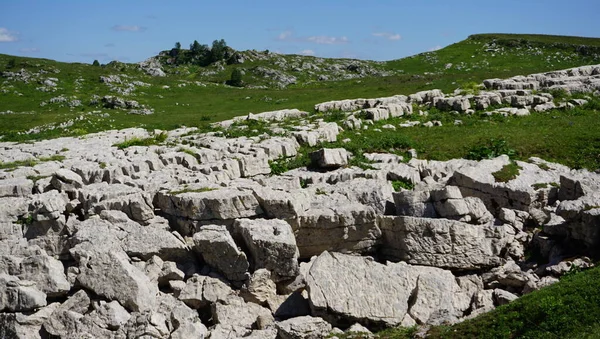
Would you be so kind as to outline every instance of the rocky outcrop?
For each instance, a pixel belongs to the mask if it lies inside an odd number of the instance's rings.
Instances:
[[[277,111],[237,118],[222,124],[223,130],[207,133],[188,128],[165,132],[165,145],[115,147],[127,139],[156,137],[144,129],[109,131],[78,138],[64,138],[26,143],[1,143],[0,163],[13,163],[15,169],[0,169],[0,335],[13,338],[64,337],[126,338],[131,337],[178,338],[319,338],[340,330],[365,332],[391,326],[451,324],[478,315],[552,283],[571,270],[591,267],[600,241],[598,230],[600,219],[600,174],[575,170],[537,158],[512,162],[506,155],[480,161],[457,159],[445,161],[409,160],[396,154],[350,152],[342,148],[328,148],[326,143],[337,142],[343,128],[369,129],[374,121],[415,114],[412,107],[452,110],[469,115],[479,109],[491,114],[524,115],[553,108],[553,96],[530,90],[564,86],[590,91],[598,74],[595,67],[584,68],[489,83],[490,89],[474,94],[445,95],[439,89],[388,98],[345,100],[316,105],[321,113],[340,110],[338,122],[294,110]],[[101,79],[108,86],[124,85],[126,75]],[[508,166],[519,169],[513,178],[498,178],[498,172]],[[548,264],[534,263],[525,255],[536,252],[545,258]],[[369,169],[350,166],[358,159],[369,159]],[[291,169],[297,160],[308,161],[314,161],[310,166]],[[61,154],[63,161],[36,161]],[[584,101],[571,99],[566,105],[586,105]],[[301,145],[316,146],[310,156]],[[359,73],[360,65],[347,65]]]

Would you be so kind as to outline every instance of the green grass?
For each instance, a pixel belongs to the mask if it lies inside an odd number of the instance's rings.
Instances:
[[[39,162],[35,159],[28,159],[28,160],[9,162],[0,162],[0,169],[13,169],[19,167],[32,167],[34,166]]]
[[[169,193],[172,195],[176,195],[186,193],[196,193],[207,192],[217,190],[217,188],[203,187],[194,189],[190,188],[186,188],[179,190],[170,191]]]
[[[498,171],[492,173],[493,177],[495,178],[496,182],[502,182],[504,183],[514,179],[518,176],[519,173],[522,168],[514,162],[511,162]]]
[[[11,162],[0,162],[0,169],[14,169],[20,167],[32,167],[42,162],[55,161],[63,161],[66,157],[62,155],[54,155],[47,157],[42,157],[35,159],[22,160]]]
[[[429,338],[536,338],[597,338],[600,326],[600,276],[600,268],[594,268],[589,270],[564,277],[557,283],[541,290],[526,295],[509,304],[501,306],[495,310],[459,324],[452,326],[434,327],[429,333]]]
[[[39,176],[29,175],[31,176],[27,176],[26,178],[33,181],[34,183],[35,184],[38,180],[47,178],[50,176]]]
[[[235,116],[294,107],[311,112],[315,104],[326,101],[361,97],[365,98],[414,93],[420,90],[438,88],[449,92],[460,86],[478,83],[487,78],[503,77],[540,72],[589,64],[600,63],[600,53],[591,53],[594,47],[600,45],[600,39],[566,37],[495,34],[497,35],[476,35],[440,50],[388,62],[359,61],[361,65],[395,74],[390,76],[331,81],[316,81],[316,76],[303,72],[284,71],[298,78],[298,83],[284,88],[234,88],[223,85],[235,67],[246,69],[244,80],[248,85],[272,86],[265,79],[251,74],[255,67],[268,67],[279,69],[272,61],[281,59],[290,64],[314,63],[322,68],[349,60],[268,54],[271,59],[250,61],[241,65],[227,65],[224,70],[209,75],[204,71],[216,69],[193,66],[164,66],[167,77],[149,77],[132,64],[114,63],[100,67],[78,63],[63,63],[47,60],[0,55],[0,69],[12,59],[17,62],[12,71],[23,68],[30,72],[51,71],[42,77],[55,77],[59,79],[56,92],[42,92],[36,89],[40,85],[34,81],[30,83],[0,79],[0,88],[5,88],[7,93],[0,92],[0,111],[12,110],[18,114],[0,114],[0,134],[7,140],[20,141],[79,135],[104,130],[131,127],[144,127],[148,129],[173,129],[183,125],[199,127]],[[98,105],[89,105],[93,95],[116,95],[98,78],[112,74],[122,75],[148,83],[151,87],[138,87],[127,99],[133,99],[155,109],[155,113],[147,116],[131,115],[124,111],[106,109]],[[49,104],[41,108],[39,104],[59,95],[80,99],[84,106],[72,108],[59,104]],[[486,51],[493,40],[515,45],[497,53]],[[23,134],[30,129],[41,126],[55,126],[68,122],[73,125]],[[590,47],[581,50],[581,43]],[[198,80],[203,86],[195,85]],[[80,77],[84,81],[76,82]]]
[[[401,190],[401,189],[412,190],[414,187],[414,183],[410,182],[412,181],[404,180],[394,180],[396,181],[392,181],[392,185],[393,189],[397,192]]]
[[[168,135],[165,131],[148,138],[141,138],[135,137],[113,145],[119,149],[124,149],[133,146],[145,146],[158,145],[162,143],[167,139]]]

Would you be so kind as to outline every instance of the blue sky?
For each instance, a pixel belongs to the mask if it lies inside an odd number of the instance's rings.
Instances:
[[[239,50],[252,49],[331,57],[346,57],[379,60],[391,60],[446,46],[464,39],[470,34],[491,32],[552,34],[600,37],[600,0],[477,0],[421,0],[405,1],[305,0],[300,2],[267,0],[190,1],[120,0],[36,0],[2,0],[0,4],[0,53],[37,57],[73,62],[92,62],[95,58],[104,63],[114,60],[137,62],[170,48],[178,41],[185,47],[195,40],[210,45],[213,40],[224,38],[229,46]]]

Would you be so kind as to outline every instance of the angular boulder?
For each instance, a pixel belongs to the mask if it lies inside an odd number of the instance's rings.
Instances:
[[[319,168],[328,169],[333,169],[341,167],[348,165],[348,161],[349,155],[345,149],[341,148],[331,149],[323,148],[310,154],[311,163],[315,166]]]
[[[205,225],[193,236],[194,245],[194,249],[200,254],[207,264],[224,274],[227,279],[235,281],[242,281],[247,279],[249,275],[248,272],[249,264],[245,253],[238,248],[226,227],[218,225]]]
[[[254,269],[265,268],[273,273],[275,280],[295,278],[299,273],[298,259],[299,253],[294,234],[290,225],[285,221],[277,219],[268,220],[266,219],[238,219],[234,224],[235,233],[240,235],[243,240],[245,245],[249,250]]]
[[[514,238],[512,227],[488,225],[474,225],[447,219],[420,218],[404,216],[384,216],[380,220],[383,237],[382,253],[390,260],[397,261],[402,260],[411,264],[431,266],[452,269],[458,269],[467,270],[498,266],[504,262],[502,255],[504,249]]]
[[[417,267],[402,263],[380,264],[368,258],[325,252],[315,260],[306,277],[310,304],[314,315],[322,317],[335,326],[347,327],[357,322],[371,328],[391,327],[401,324],[407,315],[417,318],[422,323],[456,322],[470,306],[471,297],[461,289],[451,272],[437,268]]]
[[[152,283],[146,275],[131,264],[126,254],[121,251],[113,250],[102,253],[97,253],[88,260],[86,264],[80,266],[80,273],[77,277],[77,281],[80,285],[109,300],[115,300],[131,311],[138,311],[151,310],[155,305],[155,299],[158,292],[158,286]]]

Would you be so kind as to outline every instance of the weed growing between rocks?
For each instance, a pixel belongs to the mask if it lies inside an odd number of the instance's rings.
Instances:
[[[502,182],[504,183],[514,179],[518,176],[519,172],[522,168],[514,162],[511,162],[503,167],[503,168],[496,172],[493,172],[492,174],[497,182]]]
[[[172,191],[168,192],[173,195],[176,195],[186,193],[196,193],[207,192],[217,190],[217,188],[206,187],[202,187],[200,188],[185,188],[181,190]]]
[[[403,190],[401,189],[410,190],[414,189],[414,183],[408,180],[396,180],[391,182],[392,184],[393,189],[397,192]]]
[[[162,132],[160,133],[148,138],[142,138],[136,137],[128,139],[121,143],[114,144],[113,146],[119,149],[124,149],[133,146],[145,146],[158,145],[165,142],[168,136],[167,132]]]
[[[66,157],[62,155],[53,155],[48,157],[41,157],[37,159],[20,160],[12,162],[0,162],[0,169],[13,169],[19,167],[32,167],[42,162],[57,161],[63,161]]]

